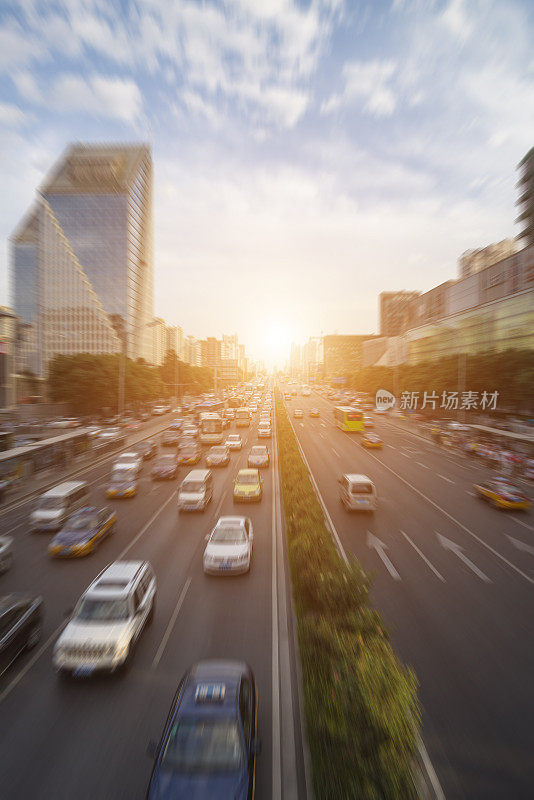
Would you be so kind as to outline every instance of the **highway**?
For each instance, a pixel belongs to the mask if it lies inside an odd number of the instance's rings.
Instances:
[[[433,443],[400,428],[385,418],[375,417],[375,429],[385,442],[384,450],[365,450],[357,434],[347,434],[333,426],[333,404],[314,392],[311,397],[294,396],[285,405],[343,551],[356,556],[374,577],[372,600],[382,614],[396,650],[404,662],[413,666],[420,682],[420,696],[424,710],[423,740],[446,798],[491,798],[525,800],[534,796],[534,693],[531,686],[534,673],[534,518],[532,512],[500,512],[473,496],[472,484],[490,473],[485,466],[446,453]],[[337,480],[345,472],[368,474],[377,487],[379,506],[375,514],[347,512],[340,503]],[[321,418],[309,418],[311,407],[320,408]],[[294,408],[304,409],[304,419],[293,418]]]
[[[232,482],[238,468],[246,465],[247,452],[257,441],[255,421],[250,429],[239,429],[245,439],[242,451],[232,454],[230,467],[215,470],[214,500],[204,513],[177,514],[177,487],[190,468],[182,466],[178,481],[153,483],[149,477],[150,463],[144,466],[138,497],[111,503],[103,496],[110,463],[87,469],[82,477],[90,483],[91,501],[96,505],[109,503],[118,511],[117,532],[87,559],[53,560],[47,554],[49,535],[28,533],[27,520],[33,503],[27,502],[0,516],[0,529],[15,536],[14,566],[0,578],[0,594],[25,590],[43,595],[45,606],[44,632],[40,646],[17,661],[0,682],[0,794],[2,800],[96,798],[144,798],[153,762],[145,753],[149,740],[160,736],[174,692],[185,670],[198,659],[217,657],[247,660],[255,674],[259,691],[258,732],[262,745],[256,772],[256,798],[303,797],[304,774],[288,588],[287,568],[283,544],[275,457],[264,475],[264,495],[261,504],[233,506]],[[62,682],[56,677],[51,660],[53,646],[65,619],[65,615],[98,572],[115,559],[149,559],[159,580],[154,624],[141,635],[130,671],[125,675]],[[203,574],[202,559],[206,535],[220,515],[240,513],[251,517],[254,528],[254,550],[250,574],[237,577],[208,577]],[[276,451],[274,438],[268,448]]]

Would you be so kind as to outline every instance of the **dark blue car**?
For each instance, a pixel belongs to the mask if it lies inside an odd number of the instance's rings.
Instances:
[[[160,742],[150,748],[155,759],[147,796],[148,800],[176,800],[182,798],[190,800],[253,800],[255,784],[255,762],[259,749],[259,741],[256,736],[257,718],[257,692],[254,676],[249,666],[242,662],[219,660],[201,661],[190,668],[181,681],[171,707]]]

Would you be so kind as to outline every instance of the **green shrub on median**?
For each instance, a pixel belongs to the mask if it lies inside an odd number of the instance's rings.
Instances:
[[[303,677],[306,718],[316,800],[388,800],[392,798],[416,798],[412,769],[417,746],[420,718],[415,674],[401,664],[392,649],[378,613],[368,605],[369,580],[355,558],[347,565],[339,556],[297,445],[285,408],[277,391],[276,413],[280,474],[285,515],[289,558],[297,622]]]

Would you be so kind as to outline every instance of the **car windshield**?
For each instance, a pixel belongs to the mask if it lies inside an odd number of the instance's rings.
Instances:
[[[166,456],[162,456],[157,459],[156,464],[157,467],[169,467],[174,466],[175,460],[171,454]]]
[[[241,740],[236,720],[227,719],[206,719],[184,718],[172,727],[162,758],[162,764],[168,768],[186,771],[227,771],[240,769],[244,759]]]
[[[226,455],[226,448],[222,447],[212,447],[210,453],[212,455],[220,455],[222,456]]]
[[[249,485],[253,485],[258,483],[258,476],[253,473],[239,473],[236,481],[240,484]]]
[[[197,493],[201,491],[203,487],[203,482],[198,480],[192,480],[190,481],[184,481],[181,487],[181,491],[186,492],[193,493]]]
[[[61,510],[64,506],[64,499],[57,497],[48,497],[44,496],[39,500],[37,508],[40,510]]]
[[[95,528],[98,524],[98,516],[92,512],[75,516],[68,521],[66,527],[70,531],[77,531]]]
[[[111,478],[111,483],[118,483],[128,481],[133,481],[135,478],[135,472],[130,468],[117,468],[113,470]]]
[[[240,436],[238,435],[232,435],[228,437],[227,441],[232,442],[239,442],[240,440]]]
[[[266,456],[267,452],[265,448],[259,447],[253,447],[250,454],[253,456]]]
[[[245,532],[241,526],[221,526],[214,529],[211,539],[212,543],[242,544],[247,542]]]
[[[351,494],[372,494],[372,488],[370,484],[364,483],[355,483],[351,485]]]
[[[96,622],[119,621],[128,619],[129,615],[128,603],[126,599],[97,599],[89,597],[82,599],[76,610],[74,615],[75,619],[83,621]]]

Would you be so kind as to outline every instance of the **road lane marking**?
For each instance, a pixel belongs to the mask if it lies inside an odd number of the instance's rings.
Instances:
[[[33,666],[50,645],[53,640],[57,637],[69,620],[64,620],[52,633],[43,645],[39,648],[28,662],[5,688],[0,695],[0,703],[6,698]],[[155,513],[135,537],[121,552],[115,559],[117,561],[121,560],[124,556],[148,529],[158,516],[168,504],[173,497],[178,493],[176,489],[168,499]]]
[[[370,549],[375,549],[378,555],[386,567],[389,573],[394,580],[401,581],[401,578],[393,564],[385,552],[386,546],[379,538],[375,536],[369,531],[367,531],[367,544]]]
[[[488,544],[480,537],[435,502],[385,463],[368,451],[368,455],[376,460],[385,469],[395,476],[413,491],[425,500],[466,533],[477,541],[494,555],[531,584],[534,584],[534,579],[507,559],[490,545]]]
[[[529,530],[534,531],[534,527],[529,525],[521,520],[518,519],[512,516],[511,515],[510,519],[525,528]]]
[[[518,540],[507,534],[505,534],[507,537],[518,550],[529,553],[529,554],[534,555],[534,547],[520,540]]]
[[[67,623],[65,619],[53,632],[18,673],[14,677],[11,681],[0,694],[0,703],[5,699],[18,684],[33,666],[44,652],[46,651],[54,639],[56,638]]]
[[[477,496],[476,493],[473,492],[469,490],[466,490],[466,493],[472,497],[476,497]]]
[[[442,582],[446,582],[444,578],[417,546],[404,531],[400,530],[401,533],[408,541],[420,556],[427,565],[432,571]]]
[[[192,580],[192,578],[188,577],[180,595],[178,600],[159,647],[152,662],[152,669],[155,669],[158,665],[166,646],[183,603]]]
[[[130,550],[144,534],[170,502],[177,494],[178,490],[174,490],[172,493],[162,506],[157,510],[129,544],[125,547],[115,559],[115,561],[120,561]]]
[[[453,485],[455,484],[455,482],[446,476],[445,476],[441,474],[437,473],[438,477],[439,477]]]
[[[332,451],[336,456],[337,457],[339,458],[340,457],[338,452],[337,452],[335,448],[332,447]]]
[[[445,796],[434,768],[430,760],[429,756],[422,739],[418,736],[418,749],[429,778],[435,793],[435,800],[445,800]]]
[[[462,547],[446,537],[443,536],[436,531],[436,534],[440,543],[445,550],[451,551],[478,577],[486,583],[492,583],[491,579],[482,572],[465,554]]]
[[[427,469],[431,469],[428,466],[421,462],[418,461],[414,462],[423,468]]]
[[[215,517],[218,517],[219,512],[222,506],[224,500],[227,494],[227,490],[225,490],[222,495],[215,512]]]

